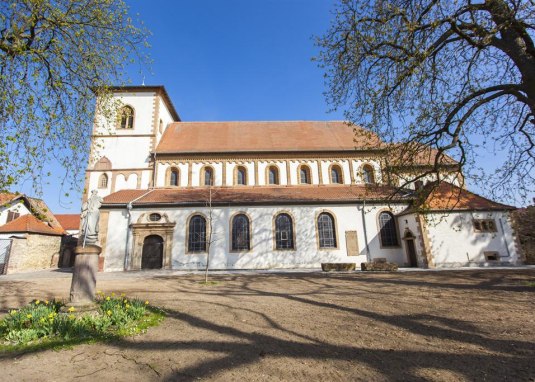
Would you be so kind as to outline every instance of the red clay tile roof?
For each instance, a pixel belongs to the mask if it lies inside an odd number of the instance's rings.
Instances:
[[[213,187],[212,192],[212,200],[214,204],[263,204],[286,203],[340,203],[365,200],[387,200],[395,193],[393,188],[382,186],[350,186],[346,185],[334,186],[311,186],[299,186],[251,187],[247,186],[239,187]],[[205,205],[209,197],[209,188],[175,188],[169,189],[163,188],[151,190],[122,190],[114,193],[104,198],[104,205],[124,204],[136,200],[133,205],[149,204]],[[392,201],[401,200],[401,196],[393,196]]]
[[[381,142],[377,135],[357,126],[350,126],[342,121],[288,121],[256,122],[240,121],[238,122],[180,122],[171,124],[166,130],[156,150],[157,153],[222,153],[245,152],[287,152],[310,151],[345,151],[373,149],[377,149],[381,146]]]
[[[396,167],[425,166],[433,166],[438,150],[421,145],[413,144],[406,146],[402,144],[392,144],[388,146],[388,151],[387,153],[389,161],[388,165]],[[439,164],[442,165],[456,165],[458,162],[448,155],[444,154]]]
[[[58,221],[63,228],[63,229],[68,230],[78,230],[80,226],[80,214],[55,214],[55,216]]]
[[[0,193],[0,206],[2,206],[11,201],[21,195],[12,193],[2,192],[4,193]]]
[[[422,191],[426,196],[413,206],[401,213],[401,215],[418,211],[424,212],[429,211],[456,211],[460,210],[473,211],[512,210],[516,209],[515,207],[493,201],[449,183],[442,182],[436,187],[432,184],[427,185]]]
[[[66,233],[62,228],[51,228],[48,224],[41,221],[34,216],[30,214],[26,214],[4,225],[0,226],[0,233],[34,233],[50,235],[55,235],[60,236]]]

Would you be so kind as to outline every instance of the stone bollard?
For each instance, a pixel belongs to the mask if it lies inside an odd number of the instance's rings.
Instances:
[[[65,307],[66,309],[73,307],[79,312],[94,310],[96,309],[96,305],[94,301],[95,297],[96,283],[96,277],[98,270],[99,255],[102,249],[99,245],[86,245],[85,247],[77,246],[74,251],[76,255],[74,268],[70,292],[70,301]]]

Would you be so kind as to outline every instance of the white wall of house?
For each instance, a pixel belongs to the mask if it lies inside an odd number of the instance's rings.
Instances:
[[[518,256],[515,245],[512,229],[507,212],[454,212],[450,213],[431,213],[425,214],[431,247],[431,251],[436,267],[451,267],[495,264],[496,262],[486,260],[484,252],[491,251],[498,252],[500,258],[499,263],[517,264]],[[472,219],[494,219],[498,232],[475,232]]]
[[[3,206],[0,207],[0,225],[2,225],[6,224],[9,212],[13,212],[18,213],[22,216],[28,214],[30,214],[30,212],[23,202],[24,201],[18,200],[20,201],[17,201],[12,204],[7,204]]]
[[[352,262],[358,265],[366,260],[366,244],[361,206],[339,205],[315,205],[313,206],[217,207],[213,208],[213,241],[211,252],[211,268],[216,269],[254,269],[311,267],[318,268],[322,262]],[[144,212],[156,212],[167,215],[171,221],[176,222],[173,236],[172,257],[172,269],[203,269],[206,259],[206,254],[187,254],[186,224],[192,214],[199,213],[208,216],[208,209],[204,207],[193,208],[133,209],[131,221],[135,223]],[[104,254],[106,271],[124,270],[126,248],[127,248],[128,217],[125,210],[111,209],[109,215],[109,225]],[[391,208],[386,205],[370,205],[365,207],[365,220],[369,249],[371,258],[383,258],[401,265],[406,263],[402,247],[386,248],[381,246],[379,236],[378,213]],[[231,251],[230,230],[232,216],[239,212],[245,213],[251,219],[251,251],[236,253]],[[294,218],[295,250],[275,250],[273,218],[280,212],[289,213]],[[317,215],[323,211],[331,213],[335,217],[337,248],[319,249],[316,231]],[[346,245],[346,231],[357,231],[358,255],[348,256]],[[404,206],[391,206],[394,214],[402,210]],[[132,250],[132,237],[130,237],[129,250]]]

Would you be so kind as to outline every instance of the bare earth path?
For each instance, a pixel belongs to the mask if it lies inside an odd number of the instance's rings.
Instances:
[[[200,275],[156,275],[148,273],[101,275],[96,288],[106,292],[118,292],[150,300],[151,304],[163,307],[169,313],[163,324],[144,335],[112,343],[77,346],[71,349],[56,351],[50,350],[0,358],[1,381],[101,381],[206,380],[281,381],[296,380],[319,381],[377,380],[474,381],[535,381],[535,288],[526,286],[528,281],[535,282],[535,270],[507,270],[473,270],[434,272],[323,274],[319,273],[237,274],[211,276],[218,285],[202,286]],[[0,314],[17,307],[35,298],[67,297],[71,275],[65,274],[54,277],[0,278]]]

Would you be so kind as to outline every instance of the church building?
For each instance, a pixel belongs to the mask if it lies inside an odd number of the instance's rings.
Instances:
[[[342,121],[287,121],[185,122],[181,120],[163,86],[132,86],[112,88],[114,96],[122,105],[113,126],[96,123],[93,132],[90,159],[86,173],[85,198],[95,189],[103,199],[100,220],[101,268],[105,271],[152,269],[204,269],[209,253],[211,269],[319,268],[322,263],[359,263],[383,259],[403,267],[455,267],[477,265],[513,265],[521,262],[509,216],[514,207],[491,201],[460,187],[455,162],[444,166],[444,176],[449,181],[427,191],[424,184],[414,184],[403,192],[397,191],[389,170],[386,146],[375,134]],[[429,165],[429,158],[421,157],[421,169]]]

